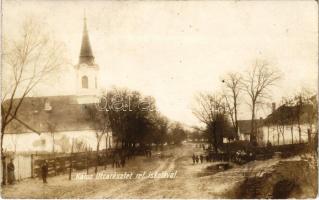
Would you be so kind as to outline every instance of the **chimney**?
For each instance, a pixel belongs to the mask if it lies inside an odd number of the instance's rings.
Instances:
[[[273,113],[276,109],[276,103],[274,101],[272,104],[272,111]]]

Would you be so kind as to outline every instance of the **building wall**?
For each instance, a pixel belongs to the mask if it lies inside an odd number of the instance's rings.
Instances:
[[[52,150],[53,142],[52,137],[50,133],[43,133],[39,135],[35,133],[21,133],[17,134],[4,134],[3,147],[5,151],[23,152],[28,151],[44,151],[51,152]],[[92,150],[96,150],[96,146],[97,142],[94,130],[87,130],[83,131],[72,131],[58,132],[54,134],[55,140],[56,141],[60,139],[65,136],[69,140],[69,144],[72,145],[72,139],[74,138],[77,140],[85,142]],[[110,131],[107,135],[106,133],[101,140],[100,149],[105,149],[105,147],[110,148],[114,147],[112,134]],[[61,147],[56,144],[55,147],[55,152],[61,152]]]
[[[280,130],[279,140],[279,144],[292,144],[292,140],[293,138],[293,143],[299,143],[299,133],[298,126],[296,125],[293,126],[293,136],[291,133],[291,127],[292,126],[289,125],[285,126],[284,131],[282,131],[284,136],[284,141]],[[269,130],[267,126],[263,126],[262,128],[263,132],[263,142],[266,143],[267,143],[268,139],[268,132],[269,134],[269,140],[273,145],[277,145],[278,143],[278,130],[277,126],[271,126],[270,125]],[[305,124],[304,124],[302,125],[301,126],[301,142],[308,142],[308,134],[307,130],[309,129],[309,125]]]
[[[249,141],[250,137],[249,134],[245,134],[241,133],[239,135],[239,139],[245,141]]]
[[[98,68],[96,67],[92,67],[88,66],[85,64],[81,64],[79,68],[79,69],[76,70],[76,78],[77,84],[76,82],[77,88],[77,94],[80,95],[96,95],[98,92],[99,85]],[[82,78],[83,76],[87,76],[88,78],[88,89],[83,89],[82,86]],[[98,87],[95,87],[96,86]]]
[[[264,126],[259,129],[259,135],[257,138],[258,143],[261,144],[267,144],[268,138],[272,145],[278,145],[278,129],[277,126],[269,126],[269,130],[267,126]],[[280,133],[279,138],[279,145],[286,144],[299,143],[299,132],[297,124],[293,126],[293,136],[291,133],[291,127],[290,125],[286,125],[283,132],[284,137],[284,141],[282,135],[280,131],[279,132]],[[308,142],[308,133],[309,125],[307,124],[302,124],[301,127],[301,142]],[[249,133],[240,133],[240,140],[249,141]],[[315,125],[312,128],[313,132],[317,129]]]

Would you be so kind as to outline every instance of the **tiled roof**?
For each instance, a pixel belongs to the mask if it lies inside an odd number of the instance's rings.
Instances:
[[[70,95],[68,96],[57,96],[35,97],[26,97],[23,101],[17,115],[17,118],[39,132],[49,132],[49,127],[53,127],[54,131],[63,131],[86,130],[91,129],[89,124],[86,119],[87,119],[87,115],[85,113],[83,104],[78,104],[76,96]],[[13,120],[6,129],[6,133],[18,133],[33,132],[27,128],[17,121]],[[16,104],[19,99],[15,99],[13,104]],[[8,102],[4,102],[4,105],[8,105]]]

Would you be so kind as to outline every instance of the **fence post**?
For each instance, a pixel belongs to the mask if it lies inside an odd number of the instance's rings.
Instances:
[[[74,143],[74,137],[72,140],[72,145],[70,157],[70,165],[69,176],[69,180],[71,180],[72,168],[73,167],[72,162],[73,151]]]
[[[105,164],[105,168],[104,169],[108,168],[107,167],[107,147],[108,135],[107,137],[108,133],[105,137],[105,161],[104,159]]]
[[[53,158],[54,163],[54,167],[55,177],[57,174],[56,161],[56,159],[55,152]]]
[[[89,155],[88,154],[88,149],[86,146],[86,170],[88,175],[89,173],[88,159]]]
[[[2,156],[1,158],[2,162],[1,160],[2,164],[1,163],[2,171],[2,181],[1,185],[6,185],[7,181],[7,171],[6,160],[6,156],[2,155],[0,156]]]
[[[34,178],[34,154],[31,154],[31,178]]]

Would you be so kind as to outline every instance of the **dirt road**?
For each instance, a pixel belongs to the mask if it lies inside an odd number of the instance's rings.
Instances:
[[[243,180],[246,173],[251,173],[252,169],[258,170],[260,168],[265,169],[277,162],[276,160],[264,162],[257,161],[241,166],[233,166],[233,168],[225,171],[208,171],[207,167],[218,163],[213,163],[193,164],[191,158],[193,153],[202,154],[201,148],[195,148],[195,144],[184,144],[184,145],[168,149],[162,152],[161,157],[153,153],[153,158],[147,158],[140,156],[128,161],[126,166],[123,168],[114,169],[109,166],[104,172],[102,167],[99,173],[134,173],[135,175],[140,173],[169,172],[176,173],[175,178],[154,178],[150,177],[126,179],[94,179],[80,180],[75,177],[78,172],[74,173],[73,179],[70,182],[67,175],[60,176],[49,178],[49,183],[45,185],[38,179],[28,179],[11,186],[5,186],[2,190],[2,197],[7,198],[230,198],[234,197],[234,191]],[[89,174],[93,174],[93,168]]]
[[[75,174],[73,180],[69,181],[67,175],[60,176],[49,178],[49,183],[45,185],[38,179],[28,179],[11,186],[5,186],[2,190],[2,196],[8,198],[70,198],[74,197],[83,198],[124,198],[133,197],[146,198],[174,198],[181,197],[185,198],[196,197],[201,193],[200,182],[200,178],[196,175],[208,164],[198,164],[194,166],[191,160],[191,156],[194,150],[201,154],[200,149],[195,149],[192,144],[188,144],[177,147],[174,147],[162,152],[160,157],[154,153],[152,158],[147,158],[140,156],[128,161],[124,168],[116,169],[109,167],[104,171],[99,172],[111,173],[115,172],[120,173],[136,173],[169,172],[175,172],[177,176],[172,179],[163,178],[163,179],[146,178],[136,179],[125,179],[121,180],[113,179],[105,179],[99,180],[95,179],[87,180],[83,180],[75,179]],[[90,173],[93,174],[93,168]]]

